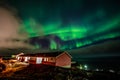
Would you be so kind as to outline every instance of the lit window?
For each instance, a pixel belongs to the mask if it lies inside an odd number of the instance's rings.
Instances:
[[[46,58],[44,58],[44,61],[46,61]]]
[[[42,58],[38,57],[37,57],[36,62],[38,64],[42,63]]]
[[[47,60],[45,61],[48,61],[48,57]]]
[[[29,61],[28,60],[28,57],[25,57],[25,62]]]
[[[17,57],[19,61],[20,58],[21,57]]]
[[[48,58],[44,58],[44,61],[48,61]]]

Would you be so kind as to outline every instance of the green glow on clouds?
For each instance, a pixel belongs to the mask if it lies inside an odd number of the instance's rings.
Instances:
[[[57,45],[52,39],[51,42],[50,48],[53,49],[57,49]]]
[[[33,19],[27,20],[24,22],[24,26],[25,25],[23,29],[25,29],[25,30],[29,35],[29,37],[46,36],[44,35],[55,35],[59,37],[62,41],[74,40],[79,39],[83,39],[88,37],[89,36],[93,36],[97,34],[99,34],[98,36],[94,37],[91,39],[87,38],[89,39],[82,41],[75,41],[75,43],[76,47],[80,47],[90,44],[94,43],[95,41],[99,41],[104,39],[108,39],[118,37],[120,36],[120,32],[115,32],[115,31],[108,33],[104,33],[107,32],[110,30],[118,28],[119,30],[119,23],[120,21],[118,16],[117,18],[115,18],[111,20],[109,20],[105,23],[101,25],[99,25],[99,27],[94,30],[94,29],[90,24],[90,27],[84,25],[83,27],[83,25],[73,24],[72,23],[65,26],[62,26],[62,25],[61,21],[56,21],[55,23],[53,22],[41,25]],[[55,41],[51,40],[51,43],[50,48],[53,49],[57,49],[57,43]],[[72,43],[70,46],[65,46],[67,45],[62,46],[62,48],[61,49],[72,48],[72,44],[73,45]],[[36,45],[36,48],[40,48],[40,46]],[[103,33],[105,34],[100,34]]]
[[[61,2],[61,0],[57,2],[59,3],[53,4],[52,2],[49,6],[45,1],[41,2],[41,4],[40,8],[36,8],[35,6],[35,12],[30,10],[26,11],[25,10],[27,9],[28,8],[24,9],[23,13],[25,11],[25,13],[28,12],[28,14],[32,17],[28,17],[23,20],[24,24],[23,28],[21,29],[24,31],[29,35],[29,38],[40,36],[54,35],[60,38],[62,43],[60,49],[65,49],[69,48],[70,49],[74,47],[80,47],[91,44],[95,42],[103,40],[108,39],[119,37],[120,37],[120,11],[117,12],[118,9],[117,9],[113,7],[113,10],[111,7],[112,6],[108,5],[103,4],[103,6],[101,0],[100,3],[98,2],[99,5],[87,5],[89,4],[83,1],[85,0],[75,1],[69,1]],[[50,48],[53,49],[57,49],[58,45],[57,41],[55,41],[52,39],[50,39]],[[40,48],[42,46],[40,46],[36,44],[36,48]],[[109,7],[111,8],[110,10],[109,10],[108,6]],[[91,6],[90,8],[89,10],[89,6]],[[25,16],[27,15],[23,15],[23,17]],[[70,44],[69,42],[70,40],[71,42]],[[113,13],[112,10],[114,11]],[[109,2],[108,4],[110,4]],[[84,5],[85,3],[85,7]],[[51,5],[52,4],[54,5]],[[67,42],[68,41],[68,44]]]

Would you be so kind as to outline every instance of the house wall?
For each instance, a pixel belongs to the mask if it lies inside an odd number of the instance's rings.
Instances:
[[[30,58],[29,56],[23,56],[25,57],[21,57],[23,58],[23,62],[27,62],[31,59]]]
[[[30,56],[30,58],[28,62],[31,64],[44,64],[56,66],[65,67],[71,67],[71,57],[65,52],[63,53],[62,53],[56,57],[38,57],[40,56],[36,57]],[[22,55],[19,60],[22,61],[25,59]],[[38,60],[37,58],[43,58],[40,60],[41,59]],[[38,62],[41,61],[40,63]]]
[[[36,57],[36,64],[42,64],[43,60],[43,57]]]
[[[55,57],[48,57],[48,62],[55,62]]]
[[[22,57],[17,57],[17,60],[23,62],[24,60],[24,58]]]
[[[30,57],[29,63],[32,64],[36,64],[36,57]]]
[[[57,58],[53,57],[30,57],[29,63],[32,64],[37,64],[37,58],[42,58],[42,62],[40,63],[38,63],[38,64],[42,64],[55,65],[55,59]]]
[[[61,54],[57,57],[56,58],[56,66],[65,67],[71,67],[71,58],[68,54],[64,53],[62,54]]]
[[[42,64],[51,65],[53,65],[54,67],[55,63],[55,57],[43,57],[43,59]]]

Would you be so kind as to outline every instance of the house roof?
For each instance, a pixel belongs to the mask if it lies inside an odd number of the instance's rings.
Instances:
[[[42,53],[29,54],[21,55],[22,56],[34,56],[47,57],[56,57],[64,52],[65,51],[61,51],[59,52],[54,52]]]

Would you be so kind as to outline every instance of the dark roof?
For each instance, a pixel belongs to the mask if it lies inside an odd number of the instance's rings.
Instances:
[[[29,54],[21,55],[22,56],[35,56],[48,57],[55,57],[59,55],[65,51],[61,51],[59,52],[54,52],[42,53]]]

